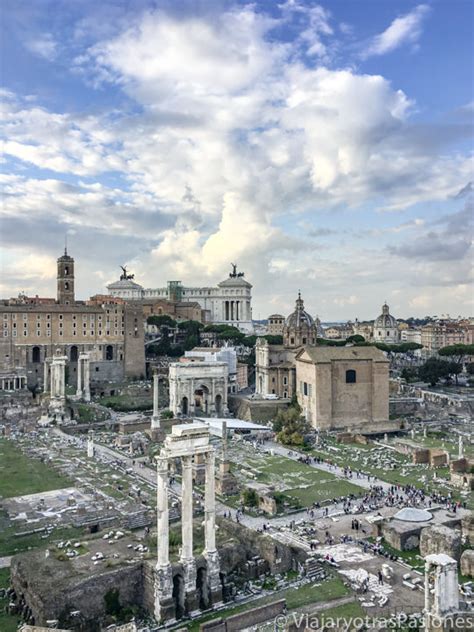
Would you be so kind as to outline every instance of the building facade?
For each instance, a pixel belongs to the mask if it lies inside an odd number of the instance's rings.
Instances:
[[[299,292],[294,310],[285,321],[282,331],[283,345],[270,345],[265,338],[258,338],[256,345],[256,393],[262,395],[275,395],[281,398],[290,398],[294,395],[296,385],[295,362],[295,355],[302,346],[316,344],[318,333],[317,325],[312,316],[305,311],[303,301]]]
[[[0,303],[1,334],[0,339],[0,372],[25,370],[29,386],[43,386],[45,360],[57,354],[58,350],[68,359],[68,382],[75,385],[79,353],[89,353],[91,360],[91,380],[97,382],[144,376],[145,372],[143,308],[133,302],[92,304],[88,305],[75,301],[74,288],[74,259],[66,253],[58,259],[57,288],[57,303],[31,302]]]
[[[267,334],[272,335],[282,335],[285,323],[285,316],[278,314],[273,314],[268,317],[267,322]]]
[[[181,281],[169,281],[166,287],[158,288],[144,288],[133,280],[133,275],[128,275],[125,269],[119,281],[110,284],[106,287],[110,295],[120,297],[127,301],[134,300],[164,299],[168,301],[198,303],[204,312],[204,320],[209,323],[226,324],[236,327],[246,333],[253,333],[251,295],[252,286],[244,277],[244,272],[237,273],[235,264],[229,277],[214,287],[191,287],[183,286]]]
[[[383,432],[389,426],[389,363],[383,352],[373,347],[333,347],[318,346],[301,349],[295,357],[296,370],[297,398],[306,419],[315,428],[322,430],[335,430],[339,429],[372,432]]]

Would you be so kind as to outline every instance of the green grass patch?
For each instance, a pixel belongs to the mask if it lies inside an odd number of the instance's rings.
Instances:
[[[71,481],[66,477],[58,473],[49,465],[36,458],[31,458],[24,454],[11,440],[0,439],[0,496],[7,498],[64,488],[71,485]]]
[[[152,397],[147,398],[139,397],[132,397],[129,395],[115,395],[117,396],[112,396],[101,398],[98,403],[119,412],[142,411],[151,410],[153,407],[153,402]]]
[[[229,608],[198,618],[187,626],[188,632],[198,632],[200,625],[205,622],[213,619],[220,618],[224,619],[239,613],[285,598],[287,602],[288,610],[324,601],[330,601],[344,596],[348,594],[348,590],[337,576],[334,576],[318,585],[309,584],[295,588],[290,588],[280,591],[276,591],[272,594],[246,603],[235,606],[229,606]]]

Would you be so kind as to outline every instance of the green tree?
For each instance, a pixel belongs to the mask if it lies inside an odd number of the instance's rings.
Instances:
[[[160,328],[165,324],[168,328],[172,328],[176,327],[176,321],[169,316],[170,315],[150,315],[147,319],[147,324],[154,325]]]
[[[279,345],[283,344],[283,336],[281,335],[272,335],[268,334],[263,337],[268,341],[269,344],[274,345]]]
[[[453,364],[444,360],[440,360],[436,358],[429,358],[424,365],[418,368],[418,374],[421,380],[427,382],[434,387],[441,378],[447,378],[452,374]]]
[[[407,382],[416,381],[418,377],[418,373],[417,369],[409,367],[407,367],[402,369],[401,373],[401,377],[407,381]]]
[[[249,488],[245,488],[242,493],[242,500],[243,504],[250,507],[254,507],[258,506],[258,496],[257,492],[253,489]]]
[[[438,355],[447,358],[459,368],[454,372],[456,380],[456,384],[458,384],[458,376],[462,371],[463,366],[467,358],[474,355],[474,344],[457,344],[451,345],[442,348],[438,351]]]
[[[366,342],[365,338],[362,335],[356,334],[348,337],[346,340],[347,343],[352,343],[357,344],[364,343]]]

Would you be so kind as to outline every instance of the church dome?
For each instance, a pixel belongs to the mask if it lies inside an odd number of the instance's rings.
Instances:
[[[298,297],[296,304],[296,308],[294,312],[287,317],[285,324],[286,327],[290,327],[297,328],[303,325],[310,326],[314,326],[314,320],[311,315],[307,313],[304,309],[304,304],[301,298],[301,294],[299,292]]]
[[[305,345],[312,345],[316,344],[317,332],[317,326],[312,316],[304,310],[304,303],[299,292],[296,302],[296,309],[287,318],[283,330],[283,339],[285,347],[296,348]]]
[[[382,308],[382,314],[376,318],[374,324],[374,328],[394,329],[398,326],[396,320],[389,312],[389,306],[385,303]]]

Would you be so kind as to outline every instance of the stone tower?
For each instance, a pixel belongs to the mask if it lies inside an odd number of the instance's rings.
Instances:
[[[65,248],[64,255],[58,258],[57,263],[57,303],[66,305],[75,303],[74,276],[74,259],[67,254],[67,248]]]

